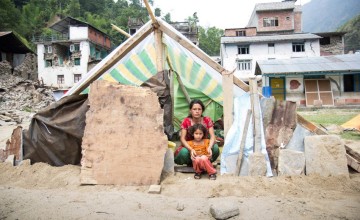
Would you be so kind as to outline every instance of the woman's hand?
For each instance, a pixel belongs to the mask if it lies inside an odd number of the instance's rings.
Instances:
[[[207,149],[208,155],[209,160],[212,156],[212,149],[210,148],[213,148],[209,146]]]

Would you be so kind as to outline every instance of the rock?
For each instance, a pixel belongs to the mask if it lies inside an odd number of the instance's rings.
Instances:
[[[229,201],[224,200],[220,205],[220,203],[217,205],[211,205],[210,208],[210,212],[212,216],[216,219],[221,220],[227,219],[240,214],[239,208],[235,205],[234,204],[229,202]]]
[[[9,155],[5,161],[5,163],[9,163],[13,165],[11,166],[14,166],[15,160],[15,155]]]
[[[184,204],[180,203],[178,203],[176,209],[179,211],[183,211],[185,207],[184,208]]]
[[[327,177],[328,176],[333,176],[344,175],[349,177],[346,155],[345,147],[343,141],[336,135],[318,135],[312,136],[305,137],[304,143],[305,143],[306,174],[306,175],[315,174]]]
[[[160,194],[161,190],[161,185],[150,185],[150,187],[148,191],[148,193],[153,194]]]
[[[31,164],[31,163],[30,159],[28,159],[20,161],[19,166],[30,166]]]
[[[279,153],[278,176],[285,175],[299,175],[304,174],[305,168],[305,155],[303,152],[287,149],[281,149]]]

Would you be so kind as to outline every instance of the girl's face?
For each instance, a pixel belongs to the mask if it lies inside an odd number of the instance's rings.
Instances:
[[[203,131],[199,129],[198,129],[194,132],[193,137],[194,135],[194,140],[197,141],[201,141],[204,135]]]
[[[194,104],[190,110],[190,115],[191,113],[192,118],[201,118],[202,112],[202,108],[200,104]]]

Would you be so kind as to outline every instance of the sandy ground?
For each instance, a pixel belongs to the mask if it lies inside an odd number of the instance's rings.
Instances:
[[[13,167],[9,164],[0,163],[0,219],[187,219],[191,218],[200,219],[213,219],[209,211],[211,205],[218,206],[233,204],[239,208],[241,214],[230,219],[360,219],[360,173],[350,172],[350,177],[334,177],[306,176],[278,177],[269,178],[265,177],[248,177],[218,176],[217,181],[209,181],[206,176],[199,180],[194,180],[192,174],[177,173],[164,178],[161,182],[162,189],[161,194],[148,194],[149,186],[104,186],[80,185],[80,167],[71,165],[60,167],[52,167],[43,163]],[[0,139],[9,134],[2,131],[7,130],[3,127],[0,133]]]

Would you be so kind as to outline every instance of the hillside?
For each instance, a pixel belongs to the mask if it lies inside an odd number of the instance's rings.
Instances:
[[[323,32],[331,32],[337,30],[337,29],[355,16],[360,14],[360,0],[313,0],[306,4],[302,6],[302,13],[303,31],[306,32],[316,33]]]
[[[338,31],[343,32],[347,32],[347,34],[345,36],[345,53],[346,53],[351,50],[353,51],[360,50],[360,15],[357,16],[346,23],[337,30]]]

